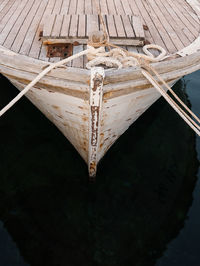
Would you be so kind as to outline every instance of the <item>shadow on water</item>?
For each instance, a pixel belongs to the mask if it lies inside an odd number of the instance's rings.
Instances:
[[[195,148],[195,136],[169,106],[161,99],[148,110],[114,145],[99,164],[96,183],[88,185],[87,167],[72,146],[52,124],[33,106],[25,98],[0,119],[0,172],[0,219],[19,249],[21,255],[27,263],[21,262],[13,247],[8,253],[10,258],[4,258],[5,266],[23,265],[44,266],[79,266],[104,266],[108,265],[127,266],[132,265],[136,266],[154,265],[157,258],[161,256],[168,242],[175,237],[183,226],[189,207],[192,202],[192,192],[195,186],[198,164]],[[4,90],[0,91],[0,107],[4,106],[16,93],[16,89],[1,77],[1,83],[5,82]],[[181,80],[175,87],[180,92],[182,99],[188,101],[183,89]]]

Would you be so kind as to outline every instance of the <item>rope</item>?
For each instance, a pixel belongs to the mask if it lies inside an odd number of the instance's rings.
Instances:
[[[165,86],[184,109],[200,124],[200,119],[187,107],[173,91],[169,86],[152,66],[150,66],[150,62],[158,62],[166,58],[166,51],[161,47],[157,45],[153,44],[144,46],[143,50],[145,54],[140,54],[128,51],[109,42],[109,37],[105,23],[98,5],[97,4],[96,0],[93,0],[96,6],[99,15],[103,30],[104,38],[100,39],[99,42],[93,42],[92,39],[88,41],[88,49],[81,52],[72,56],[55,63],[49,65],[15,97],[13,100],[0,111],[0,117],[14,105],[18,101],[43,77],[54,68],[63,66],[67,63],[79,57],[84,55],[88,55],[89,62],[85,65],[89,69],[100,64],[106,65],[108,67],[116,67],[119,69],[124,67],[135,66],[139,66],[144,77],[150,82],[172,107],[183,119],[200,137],[200,126],[172,99],[150,73],[151,70],[159,81]],[[160,51],[160,53],[156,58],[148,49],[156,49]],[[105,52],[105,47],[109,47],[109,52]],[[113,48],[111,51],[111,47]]]
[[[17,102],[35,85],[38,81],[54,68],[59,67],[81,56],[85,55],[89,52],[92,52],[94,49],[98,54],[98,51],[101,49],[96,49],[92,47],[91,47],[90,48],[79,53],[62,60],[58,62],[54,63],[51,64],[47,67],[33,80],[19,93],[16,97],[3,108],[0,112],[0,117],[5,113]]]

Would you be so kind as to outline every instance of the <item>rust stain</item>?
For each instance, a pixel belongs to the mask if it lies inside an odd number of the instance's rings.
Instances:
[[[79,109],[83,109],[83,107],[79,106],[78,107]]]
[[[94,86],[92,88],[93,91],[95,92],[100,85],[101,85],[103,81],[103,77],[97,73],[96,74],[94,78],[93,77]]]
[[[53,105],[51,106],[55,109],[59,109],[59,106],[55,105]]]
[[[88,117],[82,117],[82,120],[86,122],[87,120],[88,122]]]
[[[129,121],[133,119],[131,118],[130,118],[125,121]]]
[[[104,94],[103,97],[105,99],[110,98],[111,97],[113,93],[112,92],[108,92]]]
[[[91,106],[91,123],[92,131],[91,142],[92,146],[96,146],[97,145],[98,131],[99,120],[95,118],[98,117],[99,117],[99,106]]]

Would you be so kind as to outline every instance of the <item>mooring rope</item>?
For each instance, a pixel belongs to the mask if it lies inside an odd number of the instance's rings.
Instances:
[[[55,63],[51,63],[40,73],[8,104],[0,111],[0,117],[6,112],[29,91],[37,82],[54,68],[63,66],[67,63],[81,56],[88,55],[89,62],[85,65],[89,69],[98,65],[105,65],[108,67],[114,67],[119,69],[131,66],[139,66],[142,74],[152,85],[165,99],[172,107],[183,119],[200,137],[200,127],[194,120],[195,118],[198,123],[200,123],[200,119],[188,108],[174,92],[170,87],[162,78],[158,73],[149,63],[156,62],[160,62],[166,58],[166,52],[163,48],[159,46],[154,44],[146,45],[143,48],[144,54],[137,53],[128,51],[109,42],[109,37],[105,23],[98,5],[97,4],[96,0],[93,0],[96,6],[98,13],[100,17],[100,22],[102,26],[103,30],[104,38],[98,42],[93,42],[92,38],[88,42],[88,49]],[[170,96],[162,87],[154,77],[150,73],[151,71],[165,88],[170,92],[179,103],[194,119],[191,118]],[[160,53],[156,58],[148,49],[156,49],[160,51]],[[109,52],[106,52],[105,47],[109,48]]]

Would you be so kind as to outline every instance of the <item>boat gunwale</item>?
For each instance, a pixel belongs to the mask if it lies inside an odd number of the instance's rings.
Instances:
[[[21,71],[35,75],[40,73],[48,64],[47,62],[16,53],[1,46],[0,47],[0,73],[7,75],[3,70],[2,72],[3,67],[11,68],[16,74],[12,74],[17,78],[17,71]],[[161,74],[165,74],[176,71],[175,72],[183,70],[184,74],[180,73],[180,77],[186,75],[185,70],[188,69],[188,74],[191,73],[190,68],[196,65],[200,65],[200,52],[196,52],[196,53],[183,57],[174,58],[166,61],[156,62],[158,63],[152,63],[152,66]],[[74,82],[78,85],[86,85],[85,90],[88,91],[88,87],[90,83],[90,70],[71,67],[67,67],[66,69],[60,68],[53,70],[45,76],[46,82],[44,83],[48,84],[48,79],[51,86],[54,79],[60,79],[66,82]],[[105,70],[105,74],[104,87],[107,87],[106,91],[112,90],[116,83],[121,83],[129,81],[129,82],[140,79],[144,79],[141,72],[140,67],[131,67],[124,69],[109,69]],[[43,78],[40,83],[45,79]],[[111,87],[106,85],[111,85]],[[84,88],[82,89],[84,92]]]

